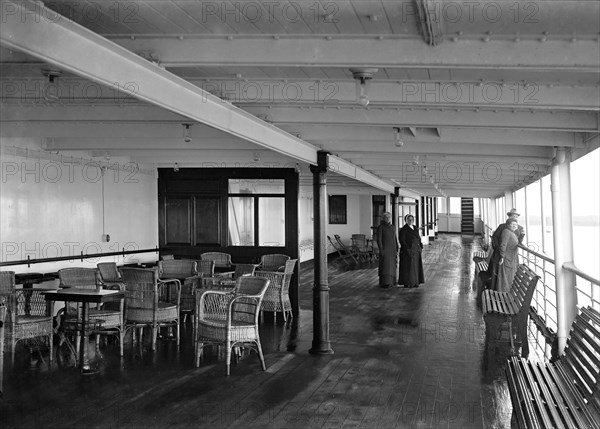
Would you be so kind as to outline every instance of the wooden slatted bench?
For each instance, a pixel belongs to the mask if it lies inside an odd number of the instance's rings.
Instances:
[[[473,259],[477,258],[482,259],[487,259],[487,252],[482,250],[480,251],[475,251],[473,255]]]
[[[475,251],[473,254],[473,261],[475,262],[476,272],[478,273],[487,272],[488,266],[488,261],[487,263],[488,256],[488,252],[484,251],[485,250],[481,250],[479,251]]]
[[[511,344],[511,350],[514,350],[513,335],[513,324],[517,327],[516,333],[522,344],[522,356],[527,358],[529,351],[527,337],[527,324],[531,300],[539,277],[525,265],[521,264],[518,268],[517,272],[514,278],[509,292],[501,292],[490,290],[483,291],[482,296],[482,309],[486,327],[486,337],[490,338],[498,333],[502,324],[508,323],[509,327],[509,333]]]
[[[572,325],[571,334],[563,355],[554,363],[534,362],[522,358],[512,357],[507,361],[506,372],[513,409],[513,414],[521,428],[600,428],[600,313],[590,307],[582,308]]]
[[[478,273],[487,272],[488,268],[488,262],[485,260],[483,260],[478,262],[474,265],[476,265],[476,269]]]

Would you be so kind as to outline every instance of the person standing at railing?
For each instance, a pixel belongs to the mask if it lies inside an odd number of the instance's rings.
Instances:
[[[518,221],[519,214],[515,208],[512,208],[507,214],[508,218],[504,223],[500,224],[491,237],[491,244],[492,248],[488,263],[487,275],[491,278],[495,277],[498,268],[498,264],[500,257],[498,254],[498,249],[500,245],[501,237],[504,230],[508,228],[508,223],[512,220]],[[517,230],[515,233],[518,240],[518,244],[521,244],[525,235],[524,228],[519,224]]]
[[[496,272],[492,279],[492,289],[501,292],[509,292],[515,275],[518,268],[518,247],[519,243],[518,236],[518,223],[516,219],[512,218],[507,221],[507,227],[503,229],[497,251],[498,259],[498,264]]]
[[[398,257],[399,243],[395,227],[391,222],[391,213],[383,212],[381,223],[377,229],[376,234],[376,240],[379,250],[379,286],[383,288],[388,288],[397,285],[397,277]]]

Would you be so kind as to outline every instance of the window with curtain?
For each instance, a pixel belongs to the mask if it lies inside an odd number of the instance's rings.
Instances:
[[[285,181],[281,179],[229,179],[228,198],[228,216],[229,246],[268,246],[281,247],[285,246]]]

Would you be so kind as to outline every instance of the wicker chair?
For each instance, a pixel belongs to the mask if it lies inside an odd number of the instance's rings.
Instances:
[[[214,275],[215,263],[213,260],[200,260],[195,262],[197,262],[197,270],[198,274],[202,277],[213,277]]]
[[[90,333],[97,335],[116,335],[119,339],[119,344],[120,356],[123,356],[123,346],[126,327],[124,313],[124,303],[121,299],[114,307],[109,305],[103,306],[90,307],[89,311]],[[65,268],[58,270],[59,280],[59,284],[60,288],[69,287],[87,289],[95,289],[103,287],[99,273],[96,269],[90,268]],[[64,311],[64,322],[66,330],[70,328],[77,331],[77,338],[80,332],[76,329],[78,322],[78,305],[82,305],[75,303],[66,303]],[[77,339],[76,344],[77,352],[79,349],[80,343]]]
[[[125,285],[115,262],[104,262],[102,263],[98,263],[97,267],[99,275],[99,279],[102,286],[107,289],[125,290]]]
[[[230,375],[231,348],[243,346],[256,351],[259,357],[262,369],[266,371],[266,367],[259,336],[258,319],[261,303],[269,284],[269,279],[252,276],[242,276],[238,280],[236,289],[232,292],[211,290],[198,293],[195,327],[195,363],[198,368],[204,346],[209,344],[224,345],[226,349],[226,374]]]
[[[227,253],[217,252],[206,252],[201,254],[201,260],[210,260],[214,261],[216,267],[230,267],[233,265],[232,262],[231,255]]]
[[[15,273],[11,271],[6,272],[0,272],[0,303],[4,302],[6,314],[4,331],[5,339],[10,346],[11,354],[11,364],[14,365],[16,343],[23,340],[31,340],[38,337],[47,337],[50,363],[53,359],[53,307],[52,302],[46,301],[42,292],[49,289],[15,289]],[[26,301],[30,303],[26,307]],[[0,353],[4,353],[1,348]]]
[[[197,262],[193,260],[182,259],[174,260],[163,260],[158,262],[158,276],[161,281],[166,281],[172,279],[178,279],[181,284],[181,291],[180,310],[183,315],[183,320],[185,321],[188,313],[193,313],[195,308],[195,298],[194,291],[199,285],[200,276],[198,276],[197,267]]]
[[[288,311],[292,318],[292,309],[289,297],[289,288],[291,277],[292,277],[297,259],[290,259],[285,264],[284,272],[270,271],[257,271],[255,275],[270,279],[270,285],[262,302],[261,311],[282,312],[284,321],[288,321],[286,315]]]
[[[282,254],[269,254],[261,256],[261,261],[259,265],[259,269],[265,271],[282,271],[285,269],[285,265],[288,260],[290,260],[289,256]]]
[[[235,264],[235,270],[230,272],[218,273],[217,276],[220,277],[227,277],[232,278],[234,281],[243,276],[253,276],[257,265],[251,264]]]
[[[130,327],[140,329],[140,344],[142,340],[143,326],[149,326],[152,330],[152,351],[156,350],[156,343],[159,327],[167,326],[176,328],[176,339],[178,347],[180,342],[180,311],[181,283],[176,278],[165,282],[159,279],[157,270],[136,268],[122,268],[121,272],[126,285],[127,322]]]

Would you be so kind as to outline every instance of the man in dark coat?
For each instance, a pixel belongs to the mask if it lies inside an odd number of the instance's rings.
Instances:
[[[421,253],[422,246],[421,239],[419,232],[414,225],[414,216],[410,215],[405,215],[405,224],[400,230],[399,236],[400,244],[400,275],[399,284],[403,284],[405,288],[418,287],[420,283],[424,283],[424,274]]]
[[[395,226],[391,222],[391,214],[387,212],[382,215],[382,221],[376,232],[376,239],[379,250],[379,283],[380,287],[387,288],[397,283],[396,278],[398,259],[398,251],[399,245]]]

